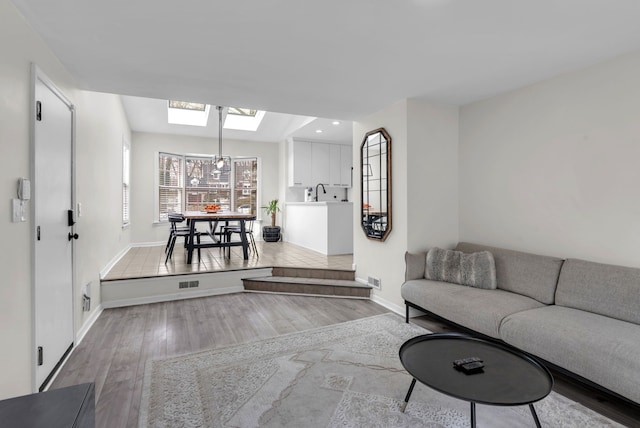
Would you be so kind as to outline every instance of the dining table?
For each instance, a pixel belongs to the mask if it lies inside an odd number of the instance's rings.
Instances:
[[[229,211],[210,212],[200,211],[185,211],[183,215],[189,226],[189,234],[187,238],[187,264],[192,263],[194,249],[221,247],[229,248],[233,246],[242,246],[244,260],[248,260],[249,243],[246,236],[246,229],[245,222],[251,220],[255,220],[256,216],[251,214]],[[232,241],[224,239],[223,232],[216,233],[216,229],[220,223],[224,223],[225,227],[231,221],[239,222],[241,241]],[[196,225],[200,222],[209,222],[209,227],[206,233],[212,240],[205,242],[196,241]]]

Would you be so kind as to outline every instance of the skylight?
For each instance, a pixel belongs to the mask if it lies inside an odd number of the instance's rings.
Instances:
[[[234,107],[229,107],[228,110],[228,114],[232,114],[242,116],[248,116],[255,117],[259,110]]]
[[[201,103],[196,103],[183,101],[169,100],[169,108],[184,109],[189,110],[204,111],[206,107],[206,105]]]
[[[224,128],[228,129],[248,131],[256,131],[258,128],[265,114],[265,111],[245,108],[229,107],[227,113],[224,123]]]
[[[211,106],[200,103],[195,103],[182,101],[168,100],[168,123],[182,125],[199,126],[203,127],[207,125],[210,107]]]

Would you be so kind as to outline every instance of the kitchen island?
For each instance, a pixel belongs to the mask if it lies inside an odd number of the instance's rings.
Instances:
[[[285,240],[291,243],[328,255],[353,254],[353,202],[321,201],[319,202],[292,202],[286,203],[286,217]]]

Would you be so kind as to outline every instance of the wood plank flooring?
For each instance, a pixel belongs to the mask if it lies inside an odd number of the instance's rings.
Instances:
[[[137,427],[145,363],[150,359],[157,359],[271,337],[385,313],[386,309],[368,300],[360,300],[248,293],[226,295],[105,310],[73,353],[52,385],[51,389],[87,382],[95,382],[96,406],[96,428]],[[640,427],[640,410],[573,381],[554,371],[555,391],[596,411],[628,427]],[[433,332],[456,331],[452,326],[427,316],[412,318],[413,322]]]
[[[246,293],[233,294],[105,310],[70,357],[51,387],[51,389],[87,382],[95,382],[96,406],[96,427],[137,427],[144,371],[147,360],[157,359],[271,337],[385,313],[386,309],[368,300],[343,299]]]

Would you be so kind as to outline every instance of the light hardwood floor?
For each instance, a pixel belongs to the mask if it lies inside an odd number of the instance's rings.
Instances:
[[[225,295],[105,310],[73,353],[53,383],[52,389],[87,382],[95,382],[96,404],[96,427],[135,427],[137,424],[145,365],[148,359],[157,359],[245,342],[385,313],[386,309],[368,300],[358,300],[269,294],[238,293]],[[626,426],[640,428],[640,410],[576,383],[554,372],[555,381],[554,390]],[[412,318],[413,322],[433,332],[455,331],[451,326],[427,316]]]
[[[50,388],[57,388],[87,382],[95,382],[96,406],[96,427],[135,427],[137,424],[145,365],[148,359],[157,359],[250,341],[385,313],[386,309],[368,300],[343,299],[247,293],[225,295],[105,310],[70,357]]]

